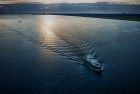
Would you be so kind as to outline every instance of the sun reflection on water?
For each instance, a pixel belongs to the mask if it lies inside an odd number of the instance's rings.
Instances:
[[[42,33],[42,37],[41,35],[42,38],[40,39],[47,40],[52,40],[56,37],[53,32],[55,23],[55,16],[40,16],[39,21],[39,31],[43,32]]]

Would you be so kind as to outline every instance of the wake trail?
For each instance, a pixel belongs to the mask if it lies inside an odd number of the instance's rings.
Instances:
[[[63,56],[67,59],[73,60],[79,62],[81,62],[81,60],[75,56],[73,56],[69,54],[63,52],[57,49],[55,49],[50,46],[46,44],[43,43],[45,42],[42,42],[31,37],[26,35],[11,27],[3,24],[0,24],[2,26],[6,27],[15,32],[19,35],[21,35],[21,36],[29,41],[33,41],[32,42],[39,45],[43,48],[48,49],[55,53],[56,53],[61,56]]]

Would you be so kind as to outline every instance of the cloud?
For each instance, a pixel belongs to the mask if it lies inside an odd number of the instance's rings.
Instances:
[[[37,2],[50,3],[61,3],[65,2],[70,3],[75,2],[73,3],[87,2],[123,2],[136,3],[140,3],[140,0],[0,0],[0,3],[3,2],[7,3],[5,2],[9,3],[16,2]]]

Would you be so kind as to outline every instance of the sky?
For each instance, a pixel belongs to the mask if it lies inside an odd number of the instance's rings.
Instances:
[[[135,3],[139,3],[140,5],[140,0],[0,0],[0,3],[14,3],[18,2],[16,3],[23,2],[35,2],[48,3],[88,3],[101,2],[124,2]]]

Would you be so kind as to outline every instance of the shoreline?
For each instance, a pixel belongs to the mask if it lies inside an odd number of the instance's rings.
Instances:
[[[89,17],[93,18],[91,17],[97,18],[112,19],[121,20],[136,21],[140,21],[140,14],[98,14],[84,13],[34,13],[36,12],[32,13],[26,13],[28,12],[24,13],[25,12],[21,13],[18,13],[14,12],[16,13],[13,12],[11,13],[0,13],[0,15],[57,15],[70,16],[74,16],[85,17]]]

